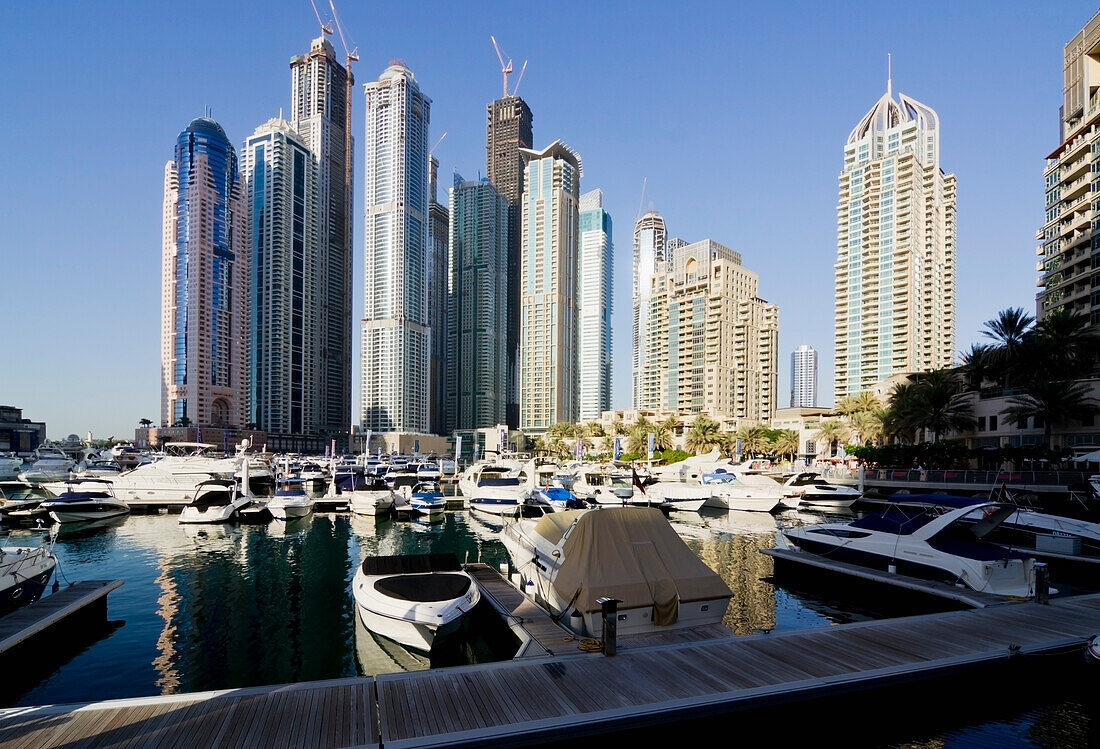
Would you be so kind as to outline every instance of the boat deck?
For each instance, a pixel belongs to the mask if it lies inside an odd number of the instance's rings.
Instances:
[[[0,712],[0,745],[14,747],[100,746],[157,747],[280,746],[325,747],[373,745],[387,747],[521,745],[572,740],[645,728],[657,729],[679,722],[804,702],[811,699],[903,685],[924,678],[970,675],[1023,656],[1082,651],[1089,638],[1100,631],[1100,594],[1056,599],[1046,605],[1030,602],[820,628],[671,644],[621,646],[615,658],[595,653],[577,653],[486,664],[299,684],[74,705],[13,708]]]

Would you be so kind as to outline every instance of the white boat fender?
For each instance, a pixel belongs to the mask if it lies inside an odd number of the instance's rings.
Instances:
[[[575,609],[573,609],[570,614],[569,619],[569,626],[574,632],[581,633],[583,632],[584,624],[583,617],[580,612]]]
[[[1100,662],[1100,633],[1091,637],[1088,642],[1086,648],[1086,658],[1091,662]]]
[[[534,580],[528,580],[524,586],[524,592],[529,596],[533,598],[535,597],[535,590],[536,588]]]

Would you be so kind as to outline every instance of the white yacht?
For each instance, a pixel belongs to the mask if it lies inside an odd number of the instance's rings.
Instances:
[[[55,571],[58,561],[51,549],[44,546],[37,547],[0,547],[0,616],[5,615],[40,598]]]
[[[56,496],[46,499],[39,505],[39,509],[48,513],[55,522],[62,523],[85,522],[117,517],[128,514],[130,509],[128,504],[114,495],[108,480],[97,478],[81,478],[69,480],[67,489]]]
[[[372,516],[386,513],[393,508],[395,499],[394,492],[382,477],[368,474],[353,474],[350,488],[341,490],[341,496],[346,496],[349,510],[355,514]]]
[[[34,452],[34,458],[29,467],[19,472],[19,478],[26,483],[46,485],[52,482],[63,482],[69,478],[70,474],[76,467],[76,462],[59,448],[46,444],[42,444]]]
[[[264,504],[274,520],[284,521],[302,518],[313,512],[314,506],[314,501],[305,491],[301,478],[293,478],[278,479],[275,495]]]
[[[14,453],[8,452],[0,453],[0,480],[4,481],[17,479],[22,468],[23,464],[23,459]]]
[[[252,496],[239,491],[237,481],[233,479],[211,479],[196,486],[194,498],[180,513],[179,522],[186,524],[211,523],[222,523],[232,521],[236,516],[238,511],[252,502]]]
[[[756,486],[746,483],[735,473],[720,470],[710,473],[703,473],[701,484],[711,492],[711,497],[706,506],[721,509],[744,511],[771,512],[781,508],[785,500],[785,494],[777,484],[774,488],[767,486]]]
[[[533,461],[524,462],[513,460],[476,463],[464,472],[459,481],[459,489],[466,498],[470,509],[489,514],[507,517],[517,517],[521,514],[523,506],[534,490],[534,470]]]
[[[828,483],[820,474],[814,472],[803,472],[792,475],[784,484],[796,500],[796,507],[813,506],[844,508],[849,507],[861,498],[862,494],[858,489],[845,485]]]

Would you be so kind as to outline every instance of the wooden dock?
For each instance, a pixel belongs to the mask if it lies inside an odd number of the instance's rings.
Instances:
[[[0,655],[5,655],[22,643],[56,626],[61,625],[72,618],[83,615],[99,616],[106,620],[107,595],[123,585],[125,581],[116,579],[78,582],[56,592],[0,618]]]
[[[811,705],[810,700],[876,691],[933,678],[977,677],[988,669],[1016,664],[1061,662],[1035,655],[1083,653],[1088,639],[1100,632],[1100,594],[1051,600],[1049,604],[1018,602],[984,608],[743,637],[729,636],[692,642],[631,645],[621,640],[617,656],[576,652],[487,664],[290,685],[69,705],[16,708],[0,711],[0,745],[7,747],[109,746],[148,747],[338,747],[511,746],[567,742],[606,734],[669,729],[682,722],[791,705]]]

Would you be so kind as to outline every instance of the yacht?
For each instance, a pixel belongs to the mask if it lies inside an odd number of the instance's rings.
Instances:
[[[0,481],[17,480],[23,465],[23,459],[11,452],[0,453]]]
[[[893,508],[885,512],[874,512],[849,522],[813,524],[784,530],[784,534],[793,545],[802,551],[858,565],[899,574],[963,585],[977,591],[1022,598],[1033,596],[1035,590],[1034,555],[1021,553],[989,541],[985,538],[1012,513],[1013,509],[993,501],[940,512],[933,508]],[[973,512],[984,519],[976,523],[963,522]]]
[[[68,523],[101,520],[125,515],[130,512],[129,504],[113,495],[109,481],[101,478],[77,478],[69,481],[66,490],[53,497],[48,498],[39,505],[39,509],[45,511],[56,523]]]
[[[519,516],[526,501],[534,489],[533,483],[534,479],[533,461],[523,462],[515,460],[477,463],[466,470],[459,480],[459,489],[467,499],[470,509],[489,514],[506,517],[515,517]]]
[[[532,592],[535,601],[580,636],[601,637],[603,633],[601,597],[618,598],[617,631],[622,636],[721,623],[732,594],[729,586],[690,549],[658,508],[624,507],[613,509],[597,508],[550,513],[537,520],[521,520],[507,523],[498,536],[508,552],[523,589]]]
[[[179,522],[188,524],[229,522],[235,518],[239,510],[252,503],[252,498],[249,494],[240,492],[236,479],[212,479],[201,483],[196,487],[193,500],[180,513]]]
[[[37,547],[0,547],[0,617],[40,598],[55,571],[58,561],[51,549],[44,546]]]
[[[711,500],[712,492],[709,487],[701,485],[682,482],[661,481],[643,487],[639,490],[644,498],[662,500],[660,505],[670,510],[698,512]]]
[[[359,617],[368,630],[417,651],[429,653],[436,642],[460,629],[465,615],[480,602],[480,592],[473,578],[461,566],[453,553],[367,557],[356,570],[352,580],[353,595]]]
[[[41,508],[41,503],[53,495],[49,494],[44,488],[19,481],[5,481],[0,483],[0,525],[32,525],[48,519],[48,513]]]
[[[438,483],[430,480],[420,480],[413,484],[403,486],[401,490],[414,513],[421,515],[431,515],[442,513],[446,508],[446,499]]]
[[[858,489],[845,485],[828,483],[820,474],[814,472],[803,472],[792,475],[784,484],[794,499],[796,507],[815,506],[843,508],[850,507],[861,498],[862,494]]]
[[[341,495],[346,496],[349,510],[355,514],[372,516],[382,514],[393,508],[395,499],[393,491],[383,478],[369,474],[350,474],[350,479],[346,488],[341,488]]]
[[[59,448],[50,445],[42,444],[34,452],[34,458],[29,467],[20,472],[19,478],[26,483],[46,485],[52,482],[62,482],[68,479],[69,475],[76,468],[76,462]]]
[[[264,504],[266,508],[274,520],[284,521],[302,518],[313,512],[314,506],[314,500],[305,492],[302,479],[291,477],[277,480],[275,495]]]
[[[736,473],[720,470],[702,474],[702,485],[711,491],[711,497],[706,506],[725,510],[770,512],[780,509],[784,504],[785,496],[780,487],[772,480],[774,487],[761,485],[757,486],[745,483]]]

